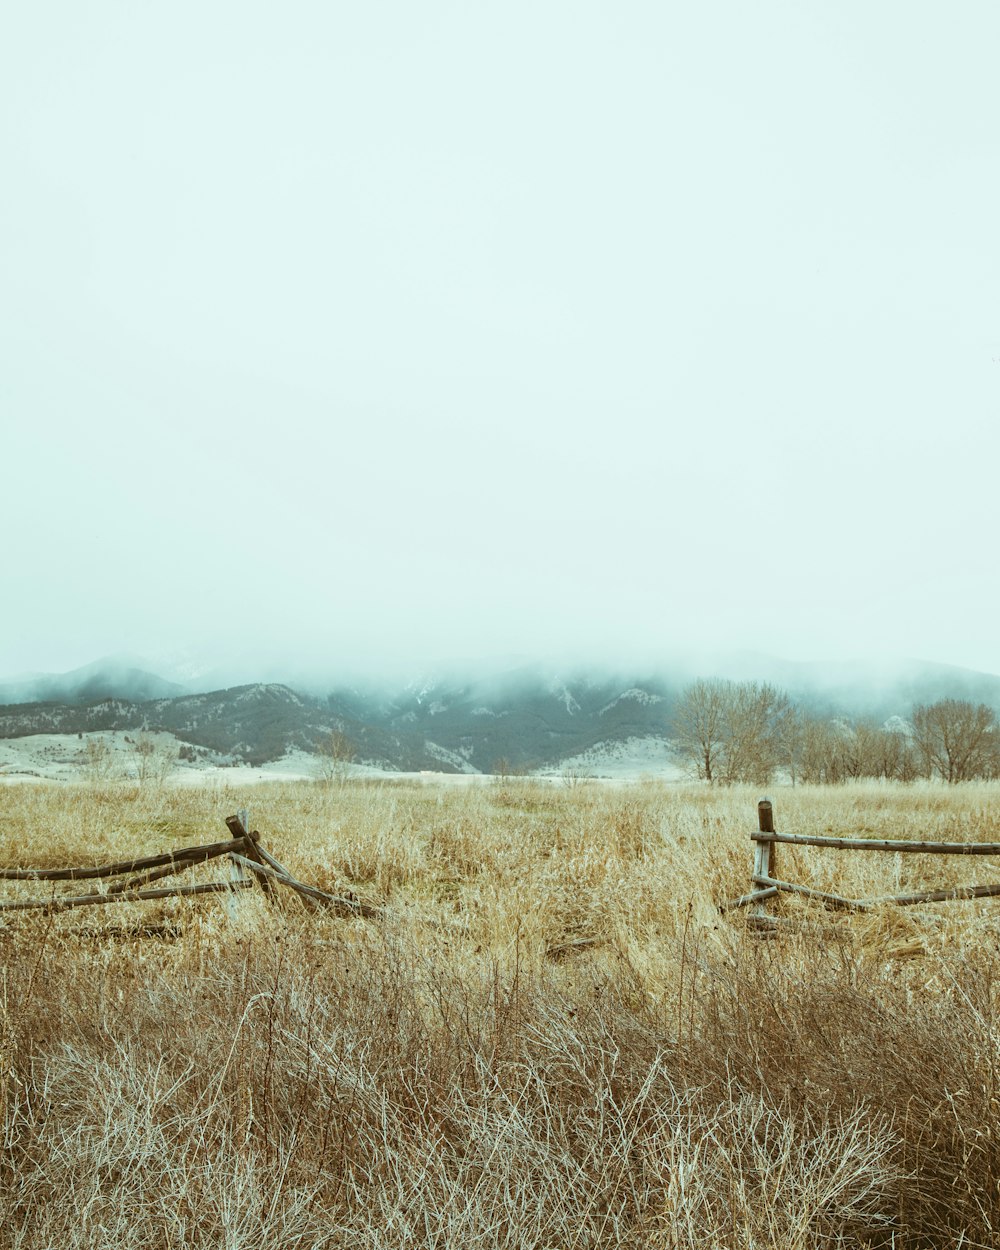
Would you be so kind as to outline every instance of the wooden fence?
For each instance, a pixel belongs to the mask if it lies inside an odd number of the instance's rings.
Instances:
[[[1000,856],[1000,843],[893,840],[789,834],[777,833],[774,828],[773,807],[769,799],[758,802],[758,830],[749,835],[755,847],[750,892],[721,906],[722,911],[754,906],[754,918],[763,925],[776,920],[766,912],[765,903],[783,893],[790,893],[822,902],[828,907],[855,912],[865,912],[882,905],[908,906],[915,904],[984,898],[1000,896],[1000,884],[962,886],[887,896],[865,900],[848,898],[782,879],[778,876],[776,867],[777,847],[783,844],[853,851],[953,855]]]
[[[327,907],[345,915],[373,918],[381,914],[380,910],[352,898],[340,897],[299,881],[262,845],[258,831],[249,831],[249,818],[245,810],[225,820],[231,836],[226,840],[187,847],[179,850],[88,867],[43,868],[0,868],[0,881],[73,882],[83,880],[110,882],[104,889],[85,894],[52,894],[48,897],[0,901],[0,913],[35,910],[47,915],[85,906],[237,891],[260,885],[269,901],[274,901],[275,886],[283,886],[296,893],[312,910]],[[152,886],[152,882],[181,875],[197,865],[223,858],[237,869],[228,879],[182,885]]]

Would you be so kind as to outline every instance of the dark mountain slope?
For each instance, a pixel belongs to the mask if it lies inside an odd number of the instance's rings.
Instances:
[[[674,707],[684,683],[663,676],[617,677],[574,674],[561,679],[536,667],[485,680],[428,679],[391,692],[346,685],[323,696],[298,692],[283,684],[255,684],[178,697],[128,698],[113,694],[83,701],[86,681],[75,681],[73,700],[32,701],[0,706],[0,737],[110,730],[166,730],[183,741],[254,765],[280,758],[290,750],[316,751],[335,729],[348,736],[359,760],[402,771],[495,771],[497,766],[527,770],[554,765],[605,743],[612,747],[631,738],[670,737]],[[783,665],[784,687],[801,706],[824,715],[909,716],[914,703],[955,696],[1000,707],[1000,678],[945,666],[911,664],[890,673],[859,665],[824,668]],[[780,674],[763,666],[759,679],[776,681]]]
[[[0,705],[34,703],[82,704],[112,699],[133,702],[174,698],[184,693],[183,687],[125,661],[114,659],[104,659],[62,674],[38,674],[0,684]]]

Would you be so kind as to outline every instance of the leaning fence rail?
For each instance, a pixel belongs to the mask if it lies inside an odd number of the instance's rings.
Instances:
[[[782,879],[776,872],[777,847],[781,845],[809,846],[828,849],[872,852],[980,856],[1000,856],[1000,842],[949,842],[926,840],[892,840],[777,833],[774,827],[773,805],[769,799],[758,802],[758,830],[750,834],[754,849],[750,892],[721,905],[721,911],[752,907],[754,920],[763,924],[776,919],[766,911],[765,904],[783,893],[789,893],[821,902],[830,907],[841,910],[864,912],[881,905],[906,906],[925,903],[1000,897],[1000,884],[959,886],[884,896],[870,899],[853,899]]]
[[[53,914],[80,907],[237,891],[260,886],[269,902],[273,902],[276,885],[288,888],[310,909],[329,908],[341,915],[380,918],[382,910],[351,897],[341,897],[299,881],[261,843],[259,832],[250,830],[248,813],[244,810],[225,820],[231,836],[228,840],[186,847],[178,850],[97,865],[48,868],[0,868],[0,881],[60,883],[82,881],[108,882],[106,888],[78,895],[52,893],[49,897],[0,900],[0,913],[31,911]],[[196,866],[224,858],[236,871],[228,879],[190,884],[151,885],[156,881],[178,876]]]

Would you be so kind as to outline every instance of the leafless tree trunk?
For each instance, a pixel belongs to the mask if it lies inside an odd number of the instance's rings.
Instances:
[[[786,729],[793,709],[786,695],[768,684],[699,679],[684,691],[674,715],[674,741],[677,752],[698,778],[711,782],[764,784],[770,780],[787,750]]]
[[[685,689],[674,715],[673,730],[675,747],[686,764],[698,778],[712,783],[716,779],[723,752],[726,728],[726,711],[731,699],[731,683],[727,681],[699,679]]]
[[[769,782],[780,762],[786,721],[792,710],[788,696],[768,683],[744,682],[733,685],[727,720],[727,746],[725,758],[725,781],[764,785]]]
[[[354,743],[342,730],[334,729],[321,742],[319,748],[320,767],[323,780],[328,783],[338,782],[343,783],[350,773],[352,765],[356,758],[356,749]]]

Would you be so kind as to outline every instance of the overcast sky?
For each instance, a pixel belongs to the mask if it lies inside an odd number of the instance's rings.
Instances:
[[[694,648],[756,648],[791,659],[909,655],[1000,671],[997,482],[1000,456],[1000,5],[895,3],[381,2],[37,2],[7,6],[0,43],[0,520],[0,673],[69,668],[110,652],[233,651],[368,664],[519,653],[626,659]]]

